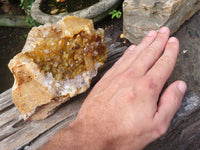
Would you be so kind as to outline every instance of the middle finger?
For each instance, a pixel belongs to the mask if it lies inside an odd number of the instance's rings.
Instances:
[[[134,68],[138,69],[137,74],[142,75],[144,75],[152,66],[158,59],[164,50],[164,46],[165,47],[170,35],[170,31],[168,27],[162,27],[159,31],[159,32],[156,38],[153,43],[149,45],[137,58],[132,66]]]

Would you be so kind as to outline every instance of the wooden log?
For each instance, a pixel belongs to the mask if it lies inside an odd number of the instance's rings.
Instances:
[[[24,122],[20,114],[15,106],[13,105],[11,95],[11,89],[5,92],[0,95],[0,150],[15,150],[27,148],[34,150],[37,149],[43,145],[59,130],[65,127],[67,127],[70,122],[74,120],[80,108],[82,103],[92,87],[100,78],[112,65],[123,53],[127,47],[123,46],[121,48],[120,43],[111,43],[111,39],[106,38],[108,45],[108,57],[109,57],[104,66],[100,71],[98,75],[92,82],[92,86],[87,92],[77,96],[73,98],[68,102],[64,104],[58,109],[56,113],[44,120],[38,121],[28,122]]]
[[[167,85],[172,82],[176,80],[183,80],[187,83],[188,87],[187,91],[180,108],[176,114],[167,133],[162,137],[148,146],[147,146],[145,150],[200,150],[200,87],[199,89],[200,81],[200,47],[199,49],[200,41],[200,11],[197,12],[189,21],[185,22],[177,32],[173,35],[179,39],[180,43],[180,51],[176,65],[173,73],[169,79]]]
[[[188,92],[183,101],[183,104],[174,118],[168,131],[165,135],[156,141],[147,146],[144,150],[199,150],[200,148],[200,98],[196,95]]]
[[[0,26],[15,27],[30,27],[30,26],[26,21],[26,17],[24,16],[19,16],[5,15],[0,15]]]
[[[179,110],[176,114],[166,135],[157,140],[146,147],[145,150],[199,150],[200,148],[200,103],[200,73],[199,69],[200,63],[200,47],[199,49],[200,41],[200,11],[184,24],[174,36],[178,37],[180,41],[180,52],[175,69],[166,85],[176,80],[183,80],[187,82],[188,88],[187,92],[183,100],[183,102]],[[21,149],[36,150],[45,143],[59,130],[65,127],[75,118],[82,103],[90,90],[82,94],[75,97],[65,104],[62,105],[54,115],[42,121],[34,122],[24,122],[19,115],[19,112],[15,108],[11,100],[11,89],[8,90],[0,95],[0,150],[16,150]],[[121,46],[120,43],[115,44],[107,39],[109,48],[109,57],[104,67],[99,73],[97,77],[93,80],[92,85],[93,86],[110,66],[120,57],[126,48]],[[106,33],[107,33],[109,38],[111,34],[115,34],[119,30],[115,28],[109,28]],[[29,138],[24,141],[20,140],[24,140],[23,136]],[[6,118],[6,114],[11,117]],[[42,130],[39,132],[35,130]]]

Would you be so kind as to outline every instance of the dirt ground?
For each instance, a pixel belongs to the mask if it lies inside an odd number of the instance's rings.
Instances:
[[[13,77],[9,70],[7,65],[8,65],[10,59],[15,55],[21,51],[25,42],[28,31],[29,33],[30,28],[14,28],[4,27],[0,27],[0,77],[1,75],[0,82],[0,93],[10,88],[12,88],[11,87],[13,83]]]

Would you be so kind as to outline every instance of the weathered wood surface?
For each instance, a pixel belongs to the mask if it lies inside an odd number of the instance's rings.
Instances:
[[[40,121],[28,122],[24,122],[20,114],[17,109],[12,102],[11,93],[11,89],[8,90],[0,95],[0,150],[11,150],[26,149],[33,150],[37,149],[49,140],[53,136],[55,132],[67,126],[70,122],[74,120],[79,110],[81,105],[88,93],[89,93],[90,89],[85,93],[79,95],[73,98],[68,102],[64,104],[59,108],[55,114],[44,120]],[[127,47],[123,46],[123,47],[118,43],[112,44],[111,39],[107,39],[109,47],[108,50],[109,54],[108,59],[104,67],[100,71],[97,77],[92,81],[92,87],[98,80],[113,63],[120,57]]]
[[[16,27],[30,27],[28,23],[26,21],[26,17],[24,16],[19,16],[5,15],[0,15],[0,26]]]
[[[156,141],[147,146],[144,150],[200,150],[200,87],[199,89],[200,81],[200,11],[189,20],[185,22],[181,27],[174,35],[180,39],[180,52],[175,70],[167,83],[167,85],[172,82],[179,79],[186,81],[188,85],[188,89],[183,101],[183,103],[173,120],[167,134]],[[18,112],[11,101],[11,89],[0,95],[0,150],[11,150],[24,149],[35,150],[45,143],[58,130],[66,126],[75,118],[82,103],[89,91],[74,98],[60,107],[56,113],[52,116],[43,121],[33,122],[23,122]],[[109,50],[113,49],[105,66],[98,75],[98,77],[93,80],[92,85],[93,86],[107,69],[121,56],[125,48],[120,49],[120,45],[112,44],[112,41],[109,45]],[[122,32],[122,26],[119,28],[108,28],[107,33],[112,34],[120,33],[118,31]],[[115,22],[122,24],[122,20]]]
[[[183,100],[183,102],[179,110],[175,116],[169,129],[166,135],[156,141],[148,146],[145,150],[200,150],[200,11],[198,11],[192,18],[184,23],[181,27],[174,35],[179,38],[180,44],[180,51],[175,69],[167,84],[179,79],[187,82],[188,88],[187,92]]]

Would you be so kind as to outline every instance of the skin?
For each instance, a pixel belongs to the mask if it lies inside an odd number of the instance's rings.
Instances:
[[[176,81],[170,84],[160,96],[160,93],[164,85],[171,74],[174,68],[179,50],[179,41],[174,37],[169,38],[170,32],[167,27],[162,27],[159,32],[153,31],[149,32],[139,45],[133,45],[128,48],[124,54],[102,78],[96,85],[86,99],[83,104],[75,121],[72,122],[68,127],[57,134],[54,137],[43,149],[46,150],[60,149],[58,150],[66,149],[89,150],[102,150],[106,149],[113,150],[140,150],[153,141],[165,134],[174,115],[180,106],[187,87],[185,82],[181,81]]]

